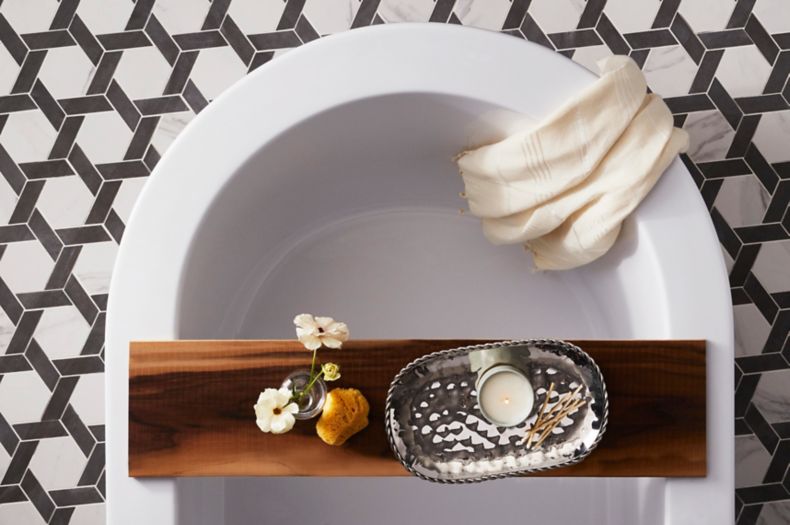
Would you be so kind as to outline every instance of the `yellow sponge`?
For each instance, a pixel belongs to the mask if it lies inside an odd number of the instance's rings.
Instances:
[[[368,424],[369,403],[359,390],[351,388],[335,388],[329,392],[320,418],[316,425],[317,434],[327,444],[337,446],[341,445],[354,434],[365,428]]]

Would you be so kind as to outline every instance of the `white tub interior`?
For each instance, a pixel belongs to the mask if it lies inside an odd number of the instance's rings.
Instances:
[[[354,338],[518,338],[533,337],[594,338],[665,337],[669,334],[659,261],[637,216],[628,222],[615,248],[606,257],[576,272],[532,273],[530,259],[520,247],[494,247],[485,240],[475,218],[460,214],[462,183],[450,158],[464,148],[497,139],[525,122],[525,118],[486,103],[442,95],[414,93],[379,97],[337,107],[300,123],[266,144],[235,173],[205,215],[182,274],[178,312],[178,338],[293,338],[292,316],[302,312],[330,315],[348,322]],[[628,479],[515,479],[451,488],[414,479],[356,478],[220,478],[178,480],[178,514],[180,523],[268,524],[317,522],[329,524],[462,523],[485,522],[516,523],[663,524],[664,480]]]

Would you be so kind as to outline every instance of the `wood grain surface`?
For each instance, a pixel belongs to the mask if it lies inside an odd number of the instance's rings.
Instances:
[[[370,425],[340,448],[327,446],[315,435],[315,420],[298,422],[292,431],[283,435],[264,434],[255,426],[253,406],[261,389],[279,386],[286,375],[298,368],[309,367],[311,354],[294,341],[207,341],[131,342],[130,347],[129,394],[129,475],[134,477],[211,476],[394,476],[408,475],[389,450],[385,434],[383,416],[386,393],[394,375],[414,358],[438,350],[485,342],[478,340],[360,340],[347,342],[342,350],[323,350],[323,359],[342,364],[342,378],[329,387],[359,387],[371,404]],[[608,429],[597,449],[580,464],[540,474],[550,476],[610,476],[689,477],[706,476],[706,378],[705,341],[590,341],[572,341],[593,356],[603,372],[609,394],[610,412]]]

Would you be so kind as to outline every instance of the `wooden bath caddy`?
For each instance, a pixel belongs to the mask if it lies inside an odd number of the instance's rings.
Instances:
[[[255,424],[253,406],[264,387],[278,387],[286,375],[296,369],[309,367],[311,354],[295,341],[214,341],[131,342],[130,347],[129,394],[129,476],[142,477],[204,476],[395,476],[409,475],[392,454],[386,439],[383,417],[385,399],[391,380],[401,368],[419,356],[435,351],[485,342],[480,340],[360,340],[347,342],[341,350],[323,350],[323,357],[343,366],[342,379],[327,386],[359,387],[371,404],[370,425],[340,448],[327,446],[315,435],[315,420],[298,422],[292,431],[283,435],[262,434]],[[600,367],[607,385],[610,408],[608,428],[599,446],[580,464],[534,475],[557,476],[604,476],[697,477],[706,475],[706,378],[705,341],[678,340],[672,341],[571,341],[590,354]]]

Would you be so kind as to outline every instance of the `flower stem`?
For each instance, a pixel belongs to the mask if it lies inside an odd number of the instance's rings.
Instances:
[[[313,377],[311,379],[307,386],[302,390],[301,394],[302,396],[308,393],[314,384],[323,374],[323,370],[322,370]]]
[[[316,361],[317,349],[314,349],[313,352],[311,365],[310,372],[310,376],[311,380],[312,380],[314,372],[315,366]]]

